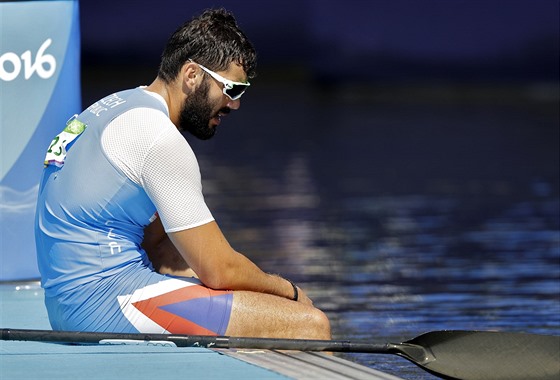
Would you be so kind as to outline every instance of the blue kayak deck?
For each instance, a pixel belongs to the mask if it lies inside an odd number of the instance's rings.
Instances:
[[[98,379],[153,379],[157,377],[168,379],[200,378],[211,379],[377,379],[394,380],[398,378],[345,360],[321,353],[285,352],[265,350],[213,350],[202,348],[185,348],[154,346],[114,345],[72,345],[37,342],[0,341],[0,379],[75,379],[79,378]],[[5,283],[0,285],[0,326],[4,328],[25,329],[51,329],[43,302],[43,291],[37,282],[22,284]]]
[[[170,378],[223,378],[240,379],[246,378],[273,379],[281,379],[285,377],[266,369],[251,365],[235,359],[206,349],[133,346],[75,346],[30,342],[2,342],[0,359],[0,378],[5,379],[70,379],[84,378],[93,379],[97,378],[110,379],[151,379],[155,377]]]

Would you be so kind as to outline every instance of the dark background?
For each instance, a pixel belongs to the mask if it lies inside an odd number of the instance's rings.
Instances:
[[[284,70],[293,66],[306,70],[312,79],[338,82],[351,81],[441,82],[452,81],[485,82],[524,81],[558,81],[558,21],[559,5],[557,0],[318,0],[290,0],[276,1],[256,0],[188,1],[174,0],[152,1],[98,1],[80,1],[81,15],[83,65],[112,62],[134,66],[156,66],[165,41],[178,26],[205,8],[221,6],[234,12],[240,24],[257,48],[262,68]]]
[[[259,56],[258,76],[243,99],[241,111],[231,115],[220,130],[221,137],[203,145],[199,153],[229,150],[237,141],[242,149],[229,158],[270,156],[275,149],[280,152],[270,160],[282,159],[282,149],[325,152],[313,170],[323,177],[326,163],[337,174],[352,177],[354,172],[369,173],[376,186],[361,186],[367,191],[412,193],[429,189],[464,191],[469,180],[472,188],[504,187],[503,180],[510,188],[530,190],[542,183],[557,194],[559,163],[558,123],[559,77],[559,2],[555,0],[329,0],[117,1],[80,1],[82,48],[82,86],[84,107],[113,91],[150,83],[156,74],[160,54],[167,39],[178,26],[206,8],[221,6],[234,12],[240,25],[256,46]],[[341,182],[347,187],[357,187],[350,178]],[[363,135],[362,139],[345,139],[347,134]],[[328,151],[337,152],[337,160],[329,159]]]

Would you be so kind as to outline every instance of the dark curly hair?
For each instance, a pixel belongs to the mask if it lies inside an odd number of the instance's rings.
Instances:
[[[173,81],[177,76],[182,66],[190,59],[214,71],[226,71],[232,62],[242,66],[249,79],[256,76],[256,52],[253,46],[246,36],[240,29],[233,14],[223,9],[210,9],[205,11],[199,16],[193,18],[175,31],[168,41],[163,52],[157,76],[167,83]]]

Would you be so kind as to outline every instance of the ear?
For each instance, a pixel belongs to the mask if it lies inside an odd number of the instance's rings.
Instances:
[[[202,77],[199,66],[195,63],[189,61],[185,63],[181,69],[180,74],[181,81],[183,90],[186,94],[190,94],[197,88],[201,81]]]

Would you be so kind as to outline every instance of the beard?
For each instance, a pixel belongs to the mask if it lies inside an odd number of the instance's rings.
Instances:
[[[194,136],[202,140],[207,140],[213,137],[216,132],[216,126],[210,126],[210,120],[218,114],[213,112],[214,106],[208,100],[209,87],[210,88],[208,79],[202,83],[202,85],[194,93],[185,100],[182,107],[179,118],[179,130],[188,132]],[[219,110],[223,113],[229,113],[229,108]]]

